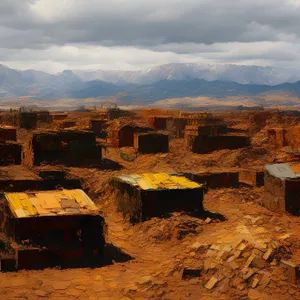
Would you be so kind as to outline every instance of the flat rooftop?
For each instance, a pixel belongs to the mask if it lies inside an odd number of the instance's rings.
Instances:
[[[203,185],[194,182],[190,180],[183,176],[176,175],[164,173],[147,173],[139,175],[137,174],[124,175],[116,177],[117,180],[121,181],[144,190],[164,190],[185,189],[193,189],[202,188]]]
[[[85,192],[79,189],[75,189],[73,190],[45,191],[38,191],[23,193],[4,193],[4,197],[8,202],[11,211],[16,218],[29,218],[36,217],[55,216],[78,215],[98,215],[98,209],[91,199],[85,194]]]

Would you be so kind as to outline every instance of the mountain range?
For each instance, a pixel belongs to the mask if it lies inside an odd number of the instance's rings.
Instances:
[[[19,71],[0,64],[0,100],[9,97],[29,96],[33,99],[40,100],[46,100],[66,98],[74,98],[79,99],[105,97],[114,97],[122,103],[127,105],[132,104],[136,105],[149,104],[161,100],[170,98],[193,97],[204,96],[208,97],[223,98],[230,96],[256,96],[268,92],[282,92],[291,96],[300,97],[300,75],[300,71],[294,70],[286,70],[269,67],[229,65],[213,65],[187,64],[170,64],[158,66],[140,71],[109,71],[102,70],[96,71],[66,70],[57,74],[51,74],[44,72],[32,70]]]

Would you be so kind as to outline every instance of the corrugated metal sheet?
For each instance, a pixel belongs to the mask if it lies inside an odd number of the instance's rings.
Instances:
[[[117,177],[119,181],[120,180],[134,186],[139,186],[141,189],[146,190],[170,189],[193,189],[202,187],[203,186],[190,180],[185,177],[181,176],[164,173],[148,173],[140,175],[135,174],[125,175]]]
[[[274,164],[272,165],[266,165],[265,167],[268,173],[272,176],[284,179],[285,178],[297,178],[296,174],[295,173],[287,164]]]
[[[3,193],[8,202],[11,210],[15,217],[20,218],[37,217],[48,216],[63,215],[84,214],[93,215],[98,214],[98,210],[96,206],[88,196],[82,190],[77,189],[73,190],[69,190],[53,191],[41,192],[19,193]]]

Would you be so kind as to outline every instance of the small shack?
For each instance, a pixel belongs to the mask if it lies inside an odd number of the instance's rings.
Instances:
[[[0,142],[12,141],[16,141],[17,139],[17,131],[15,127],[2,125],[0,127]]]
[[[247,147],[250,145],[250,137],[248,136],[232,135],[216,135],[206,136],[202,135],[204,136],[196,136],[191,142],[191,148],[192,152],[202,154],[206,154],[211,153],[218,150],[226,149],[230,149],[230,150],[242,148]]]
[[[273,165],[265,165],[265,172],[264,185],[265,193],[263,203],[265,207],[273,211],[288,212],[295,215],[300,215],[300,174],[294,172],[290,166],[286,164],[275,164]]]
[[[169,150],[169,139],[168,135],[159,133],[151,132],[147,132],[149,133],[138,133],[134,135],[134,146],[137,150],[139,153],[144,154],[167,153]]]
[[[12,141],[8,141],[4,142],[0,142],[0,165],[20,165],[22,162],[22,146],[16,142]]]
[[[92,119],[91,121],[90,119],[90,124],[91,130],[95,133],[96,137],[103,138],[105,138],[106,137],[105,126],[107,122],[107,120],[105,119]]]
[[[134,134],[139,133],[153,131],[153,129],[148,127],[142,127],[132,124],[126,124],[116,123],[118,124],[113,124],[108,130],[108,140],[111,147],[119,148],[124,147],[134,147]]]
[[[173,118],[170,116],[149,116],[148,119],[148,123],[156,130],[166,130],[167,128],[167,120]]]
[[[189,125],[185,126],[185,132],[184,136],[185,140],[185,144],[188,149],[191,148],[191,147],[196,136],[207,136],[225,134],[229,131],[226,125],[222,124],[217,124],[211,123],[213,124]]]
[[[12,242],[7,246],[6,253],[10,253],[10,260],[14,260],[16,269],[38,269],[60,265],[66,265],[83,262],[96,257],[103,249],[105,243],[104,234],[104,220],[99,214],[97,207],[87,195],[81,190],[62,190],[58,191],[33,192],[21,193],[5,193],[0,196],[0,227],[7,237],[11,238]],[[7,260],[6,256],[3,260]]]
[[[27,164],[39,165],[43,163],[61,164],[77,166],[92,163],[101,163],[102,151],[101,146],[96,144],[96,138],[94,133],[89,131],[73,130],[65,130],[61,131],[51,131],[34,133],[29,146],[30,151],[25,152],[25,159]],[[32,151],[33,158],[29,157]]]
[[[122,212],[124,216],[129,218],[132,223],[140,222],[153,217],[160,217],[168,214],[172,212],[201,212],[203,209],[203,186],[190,180],[183,176],[167,174],[165,173],[150,173],[141,175],[135,174],[119,176],[112,179],[112,184],[115,190],[115,197],[118,211]]]
[[[20,128],[29,129],[35,129],[37,126],[38,116],[37,112],[20,112],[19,117],[19,126]]]

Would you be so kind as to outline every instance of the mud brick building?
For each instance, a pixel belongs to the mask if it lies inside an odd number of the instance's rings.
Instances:
[[[156,130],[166,130],[167,128],[167,120],[172,118],[169,116],[149,116],[148,119],[148,123]]]
[[[119,148],[124,147],[134,147],[134,136],[136,133],[149,132],[154,130],[152,128],[142,127],[137,126],[132,124],[117,124],[108,129],[107,135],[108,133],[108,141],[111,147]]]
[[[39,111],[37,114],[37,121],[41,123],[52,123],[53,119],[52,116],[49,111]]]
[[[185,128],[187,123],[187,119],[185,118],[181,118],[177,117],[179,118],[168,118],[166,121],[166,129],[168,132],[170,138],[184,138]]]
[[[268,129],[268,143],[274,147],[275,148],[281,148],[287,145],[286,140],[286,130],[282,128],[271,128],[273,129]]]
[[[92,119],[90,122],[90,127],[93,132],[94,132],[96,136],[100,138],[104,138],[106,137],[105,126],[107,122],[107,120],[103,119]]]
[[[0,125],[0,142],[11,141],[16,141],[17,139],[17,131],[15,127],[2,125],[1,127]]]
[[[196,136],[191,142],[191,148],[192,152],[202,154],[206,154],[211,153],[217,150],[226,149],[237,149],[247,147],[250,145],[250,137],[246,136],[221,135],[214,135],[210,136]]]
[[[203,210],[203,186],[188,179],[182,176],[166,174],[167,173],[147,173],[149,174],[137,175],[138,174],[125,175],[113,178],[112,184],[115,190],[115,195],[118,211],[122,212],[124,216],[129,218],[132,223],[139,222],[154,217],[159,217],[175,211],[180,212],[198,212]]]
[[[60,265],[69,265],[95,259],[101,252],[105,244],[104,233],[104,219],[100,216],[97,208],[90,198],[81,190],[62,190],[60,191],[30,192],[24,193],[5,193],[1,195],[0,202],[0,226],[5,235],[14,241],[7,246],[5,253],[10,254],[9,261],[14,261],[16,269],[38,269]],[[0,260],[7,261],[7,256],[3,258],[0,251]]]
[[[76,166],[100,162],[102,157],[102,147],[96,144],[96,138],[94,133],[89,131],[69,130],[64,130],[62,131],[51,131],[38,133],[34,133],[30,142],[29,147],[30,151],[27,151],[24,156],[27,165],[39,165],[43,163],[54,164],[63,164]],[[32,153],[32,157],[30,157]]]
[[[22,146],[16,142],[12,141],[7,141],[5,142],[0,142],[0,165],[11,165],[15,164],[16,165],[20,165],[22,162]]]
[[[242,183],[244,183],[251,186],[256,186],[261,187],[259,186],[264,186],[264,171],[260,170],[246,169],[245,170],[241,170],[239,173],[239,181]]]
[[[82,189],[81,183],[79,178],[75,178],[71,176],[65,172],[58,170],[43,170],[38,173],[34,172],[27,167],[22,165],[18,166],[9,166],[0,168],[0,192],[22,192],[32,190],[54,190],[58,187],[62,187],[66,189]]]
[[[265,166],[265,174],[264,185],[265,193],[263,203],[265,207],[273,211],[289,212],[290,214],[300,215],[300,174],[294,172],[291,167],[286,164],[276,164]]]
[[[227,172],[213,171],[211,172],[203,172],[194,174],[190,173],[185,173],[184,175],[190,179],[200,184],[204,184],[206,188],[214,189],[219,188],[223,188],[238,187],[239,185],[239,173],[233,171]]]
[[[169,139],[168,135],[152,132],[148,132],[150,133],[138,133],[134,135],[134,146],[137,150],[140,153],[144,154],[148,154],[153,153],[151,154],[160,153],[165,153],[169,151]]]
[[[38,116],[37,112],[21,112],[19,115],[19,126],[20,128],[29,129],[35,129],[37,126]]]

